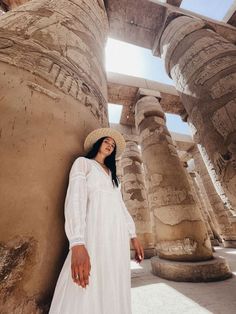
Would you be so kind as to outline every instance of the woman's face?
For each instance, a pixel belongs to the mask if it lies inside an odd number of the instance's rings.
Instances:
[[[103,141],[100,147],[100,152],[107,156],[109,156],[113,151],[115,147],[115,144],[116,146],[114,139],[110,137],[106,137]]]

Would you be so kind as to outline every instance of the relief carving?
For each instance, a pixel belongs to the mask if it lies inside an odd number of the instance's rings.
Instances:
[[[232,100],[227,104],[223,107],[217,110],[213,115],[211,119],[214,126],[218,133],[222,135],[225,141],[227,139],[228,135],[235,131],[236,131],[236,101]]]
[[[184,221],[201,221],[201,215],[199,210],[197,210],[196,205],[187,205],[183,204],[179,205],[173,204],[172,205],[155,208],[154,208],[153,212],[155,217],[163,223],[167,225],[171,225],[172,226],[177,225]]]
[[[182,16],[175,19],[173,20],[164,31],[160,41],[161,53],[162,58],[166,58],[166,69],[169,74],[169,61],[174,50],[182,39],[190,33],[195,30],[195,31],[204,27],[205,24],[206,23],[199,19],[194,19],[186,16]],[[172,65],[170,65],[170,68],[172,68]]]
[[[188,192],[184,189],[178,189],[174,187],[170,187],[168,186],[164,188],[159,187],[158,190],[158,197],[155,199],[157,206],[163,206],[175,204],[180,204],[188,198],[189,196]]]
[[[43,4],[33,3],[26,6],[20,11],[10,12],[7,17],[3,17],[0,23],[0,61],[22,68],[42,78],[52,84],[62,92],[71,96],[89,108],[94,116],[103,124],[107,117],[105,93],[106,87],[106,83],[104,71],[101,60],[102,56],[101,49],[103,49],[107,28],[105,16],[105,12],[98,15],[96,12],[98,6],[88,2],[83,6],[73,1],[69,1],[67,6],[61,1],[45,1]],[[61,14],[55,11],[55,7],[61,9]],[[100,0],[98,4],[104,8],[103,1]],[[86,94],[85,90],[85,86],[89,87]],[[59,36],[62,32],[65,36]],[[90,38],[94,35],[94,41]],[[82,30],[77,33],[77,29]],[[39,88],[45,88],[45,85]],[[89,16],[90,22],[87,21]],[[84,94],[88,96],[86,99]]]
[[[236,56],[225,56],[209,62],[209,63],[205,65],[203,69],[199,75],[198,78],[195,82],[195,84],[202,85],[208,80],[212,78],[221,71],[232,66],[235,66],[236,64]]]
[[[171,155],[175,157],[178,157],[177,151],[174,145],[170,144],[168,144],[168,147],[170,154]]]
[[[179,68],[182,73],[185,73],[186,77],[191,77],[194,72],[204,63],[205,63],[213,58],[211,57],[213,57],[218,54],[218,49],[220,53],[222,43],[214,37],[212,37],[206,36],[196,41],[185,53],[181,58],[179,64]],[[224,44],[223,43],[224,49],[228,48],[228,44]]]
[[[219,42],[214,39],[211,39],[205,36],[203,39],[197,41],[180,59],[178,64],[173,65],[171,73],[177,84],[183,92],[184,91],[185,86],[196,71],[210,60],[216,57],[222,53],[226,51],[235,51],[235,47],[230,43],[225,43]],[[199,42],[202,40],[204,44],[204,48],[200,52],[196,53],[196,49],[199,50]],[[212,45],[209,46],[209,43],[212,42]],[[206,37],[209,41],[209,42],[207,40],[206,42]],[[197,84],[197,81],[194,83]]]
[[[14,42],[10,39],[2,37],[0,37],[0,49],[4,50],[4,49],[12,47],[14,44]]]
[[[221,97],[236,90],[236,73],[232,73],[222,78],[213,85],[210,90],[210,93],[213,99],[216,99]]]
[[[198,138],[201,138],[201,135],[204,131],[204,123],[201,112],[197,106],[194,106],[192,110],[190,118],[191,120],[191,126],[195,128],[197,130],[197,134]]]
[[[198,244],[197,242],[193,240],[188,238],[184,238],[183,240],[163,241],[159,242],[156,247],[158,251],[159,251],[166,255],[191,255],[196,251]]]

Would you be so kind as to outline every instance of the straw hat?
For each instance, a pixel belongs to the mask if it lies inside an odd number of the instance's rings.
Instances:
[[[112,128],[98,128],[89,133],[86,138],[84,144],[84,148],[87,153],[92,147],[95,142],[99,139],[103,137],[109,137],[113,138],[116,144],[116,157],[119,157],[122,153],[124,150],[126,145],[125,140],[121,133],[116,130]]]

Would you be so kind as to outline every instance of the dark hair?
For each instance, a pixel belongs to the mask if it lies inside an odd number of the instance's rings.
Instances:
[[[116,174],[116,162],[115,158],[116,152],[116,144],[114,148],[114,149],[110,155],[105,158],[104,163],[110,170],[112,175],[112,181],[114,187],[114,183],[118,188],[118,183],[119,179]],[[90,150],[84,157],[91,159],[95,157],[96,156],[103,141],[103,140],[107,138],[108,137],[102,137],[95,142]]]

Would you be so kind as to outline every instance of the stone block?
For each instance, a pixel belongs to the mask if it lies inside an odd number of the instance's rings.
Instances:
[[[153,274],[165,279],[174,281],[189,282],[207,282],[224,280],[233,276],[228,265],[225,259],[221,257],[215,257],[212,259],[207,261],[190,263],[191,262],[178,262],[165,260],[161,259],[157,256],[151,258],[151,262],[152,270]]]

